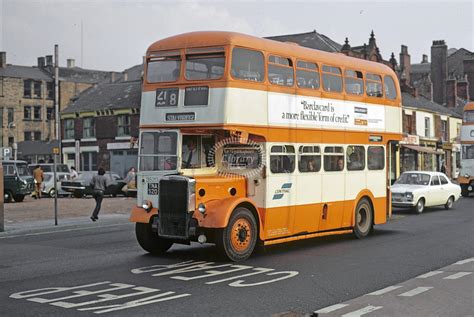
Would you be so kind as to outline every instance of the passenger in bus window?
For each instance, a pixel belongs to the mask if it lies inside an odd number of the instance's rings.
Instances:
[[[350,161],[348,163],[348,169],[351,170],[359,170],[363,169],[363,167],[359,154],[356,152],[352,152],[349,157]]]
[[[307,167],[308,172],[315,172],[316,170],[316,165],[315,160],[311,158],[311,159],[308,160]]]
[[[337,161],[337,170],[342,171],[344,168],[344,162],[343,158],[339,158]]]

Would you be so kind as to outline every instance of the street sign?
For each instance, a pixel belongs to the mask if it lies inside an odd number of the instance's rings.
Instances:
[[[59,147],[53,147],[53,154],[59,154]]]
[[[1,151],[2,159],[7,159],[11,158],[12,154],[13,154],[12,149],[11,147],[5,147],[1,148]]]

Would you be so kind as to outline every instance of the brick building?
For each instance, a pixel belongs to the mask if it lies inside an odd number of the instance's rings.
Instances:
[[[136,141],[138,137],[139,115],[141,96],[141,80],[129,80],[119,82],[95,85],[86,90],[61,113],[62,133],[63,137],[62,144],[63,161],[70,166],[76,166],[79,170],[86,171],[96,170],[100,167],[116,172],[124,177],[129,167],[137,167],[137,159],[138,149]],[[130,79],[136,79],[135,75]]]
[[[55,131],[54,90],[54,76],[53,57],[49,55],[45,57],[39,57],[37,66],[24,66],[7,64],[7,52],[0,52],[0,121],[1,125],[0,132],[0,146],[18,146],[18,158],[23,158],[21,149],[26,149],[22,152],[28,153],[28,160],[33,163],[37,161],[31,161],[31,157],[44,157],[44,153],[37,153],[41,156],[32,155],[30,148],[40,149],[42,145],[47,145],[51,141],[56,139]],[[73,59],[68,59],[67,67],[59,67],[59,103],[60,109],[64,109],[70,101],[81,92],[97,83],[109,82],[116,79],[121,80],[124,74],[118,73],[83,69],[75,66]],[[22,144],[25,140],[28,143]]]

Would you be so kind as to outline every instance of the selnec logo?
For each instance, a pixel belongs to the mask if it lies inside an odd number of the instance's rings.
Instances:
[[[285,193],[289,193],[292,186],[292,183],[284,183],[281,187],[281,189],[276,189],[273,198],[273,200],[277,200],[283,198],[283,197]]]

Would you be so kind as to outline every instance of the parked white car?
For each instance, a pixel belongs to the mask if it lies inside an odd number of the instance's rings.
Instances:
[[[412,207],[418,214],[422,213],[426,207],[442,205],[447,209],[452,208],[454,202],[459,199],[461,192],[460,186],[451,182],[445,174],[437,172],[425,172],[413,171],[411,172],[404,172],[391,188],[392,198],[392,206],[397,207]]]

